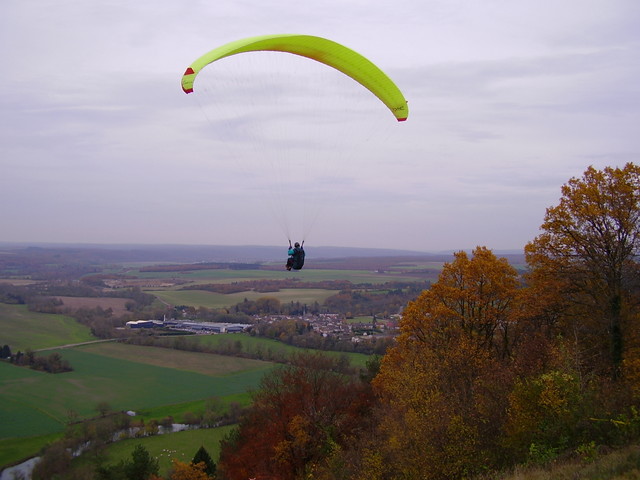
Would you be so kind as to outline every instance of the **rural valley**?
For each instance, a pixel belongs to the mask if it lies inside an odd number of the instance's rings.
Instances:
[[[348,376],[366,371],[369,360],[383,354],[398,333],[398,319],[403,307],[434,281],[449,255],[421,255],[393,251],[393,255],[362,256],[308,260],[308,268],[295,274],[285,271],[280,263],[268,257],[260,262],[225,261],[222,255],[208,252],[216,261],[187,262],[207,254],[202,248],[120,248],[6,245],[0,248],[0,341],[4,358],[0,365],[0,426],[0,464],[5,468],[41,454],[43,447],[69,435],[71,431],[94,429],[94,435],[81,434],[82,443],[91,438],[93,454],[105,462],[117,463],[131,452],[125,448],[138,438],[160,462],[160,472],[165,475],[171,466],[171,456],[160,453],[172,449],[177,459],[192,458],[200,441],[214,458],[219,454],[219,442],[249,403],[264,374],[303,351],[321,351],[334,358]],[[214,334],[205,325],[241,325],[239,333]],[[190,426],[185,430],[155,438],[159,427],[173,424]],[[73,460],[81,471],[90,455],[86,453]],[[112,444],[115,428],[123,440]],[[513,255],[514,262],[522,262],[521,256]],[[61,371],[51,365],[65,365]]]

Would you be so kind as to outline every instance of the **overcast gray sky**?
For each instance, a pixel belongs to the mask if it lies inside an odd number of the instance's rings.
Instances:
[[[557,204],[561,186],[591,165],[599,168],[640,161],[640,3],[636,0],[335,0],[310,2],[287,0],[136,0],[3,0],[0,4],[0,241],[122,243],[245,244],[277,245],[304,237],[308,245],[405,248],[423,251],[466,249],[481,245],[494,249],[519,249],[536,236],[547,207]],[[247,91],[223,96],[219,111],[204,109],[195,94],[184,95],[179,82],[186,67],[200,55],[231,40],[270,33],[302,33],[330,38],[365,55],[383,69],[403,91],[411,106],[408,122],[398,123],[369,96],[362,107],[348,98],[339,100],[346,111],[337,121],[328,100],[314,104],[305,89],[305,66],[282,80],[281,87],[302,102],[296,113],[271,118],[255,100],[273,87],[256,72],[256,92],[246,78],[236,84]],[[305,213],[288,213],[273,204],[280,195],[305,205]],[[283,174],[262,171],[263,164],[298,172],[303,180],[291,187]],[[227,118],[230,99],[247,109],[239,124]],[[247,74],[254,66],[234,67],[221,64],[220,77]],[[329,120],[304,131],[305,121],[320,117]]]

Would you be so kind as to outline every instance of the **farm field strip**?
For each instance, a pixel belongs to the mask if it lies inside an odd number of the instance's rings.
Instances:
[[[334,280],[347,280],[353,283],[384,283],[390,281],[408,281],[412,282],[419,281],[415,276],[379,273],[368,270],[303,269],[294,275],[287,271],[269,270],[242,270],[212,269],[208,270],[161,272],[144,272],[137,270],[129,270],[126,275],[147,279],[169,279],[190,280],[195,283],[227,283],[266,279],[274,280],[295,279],[308,282]]]
[[[99,307],[105,310],[111,308],[114,315],[119,316],[128,313],[126,306],[126,304],[132,300],[128,298],[106,297],[80,297],[56,296],[56,298],[61,300],[63,304],[62,308],[69,308],[74,310],[80,308],[84,308],[93,309]]]
[[[247,299],[255,301],[260,298],[267,297],[277,298],[281,303],[298,302],[305,304],[312,304],[316,301],[321,303],[329,297],[336,294],[337,290],[311,289],[283,289],[277,292],[264,292],[246,291],[230,294],[224,294],[200,290],[145,290],[146,292],[155,296],[167,303],[174,305],[188,305],[196,307],[217,308],[229,308]]]
[[[159,420],[163,419],[169,416],[173,417],[179,424],[186,413],[200,414],[205,412],[207,403],[210,399],[208,398],[199,400],[167,405],[151,408],[147,408],[136,412],[136,418],[144,420],[145,422],[152,419]],[[245,407],[251,405],[251,392],[243,392],[245,393],[232,394],[221,397],[216,397],[223,405],[228,406],[234,403],[240,406]]]
[[[157,347],[132,345],[114,342],[109,343],[93,344],[77,348],[85,352],[138,363],[160,367],[193,372],[217,377],[230,375],[256,369],[264,369],[272,364],[259,360],[232,357],[220,355],[184,351]]]
[[[294,346],[272,339],[252,336],[249,334],[220,335],[206,335],[189,337],[195,341],[206,345],[219,346],[226,343],[237,342],[241,342],[243,351],[256,351],[260,349],[265,352],[270,350],[274,352],[297,353],[309,352],[309,349]],[[345,356],[349,359],[351,365],[357,368],[364,368],[367,361],[372,357],[361,353],[330,351],[326,351],[310,350],[316,352],[320,352],[327,355],[336,357]]]

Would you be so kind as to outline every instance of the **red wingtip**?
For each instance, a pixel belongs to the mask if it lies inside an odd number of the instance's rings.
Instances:
[[[403,117],[405,118],[400,118],[396,119],[399,121],[397,122],[402,122],[407,120],[407,117]]]
[[[188,67],[183,75],[183,77],[189,75],[194,75],[195,73],[192,67]],[[186,88],[183,86],[182,88],[184,92],[188,94],[193,92],[193,88]]]

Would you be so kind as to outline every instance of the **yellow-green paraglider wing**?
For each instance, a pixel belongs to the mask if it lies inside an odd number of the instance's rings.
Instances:
[[[279,51],[298,55],[312,59],[332,67],[347,75],[368,89],[384,103],[399,121],[405,121],[408,116],[408,107],[407,102],[402,93],[392,80],[379,68],[369,60],[355,51],[333,41],[319,37],[306,35],[283,34],[252,37],[231,42],[215,49],[207,53],[196,60],[187,68],[182,78],[182,87],[186,94],[193,92],[194,81],[201,69],[215,61],[233,55],[246,52],[265,51]]]

